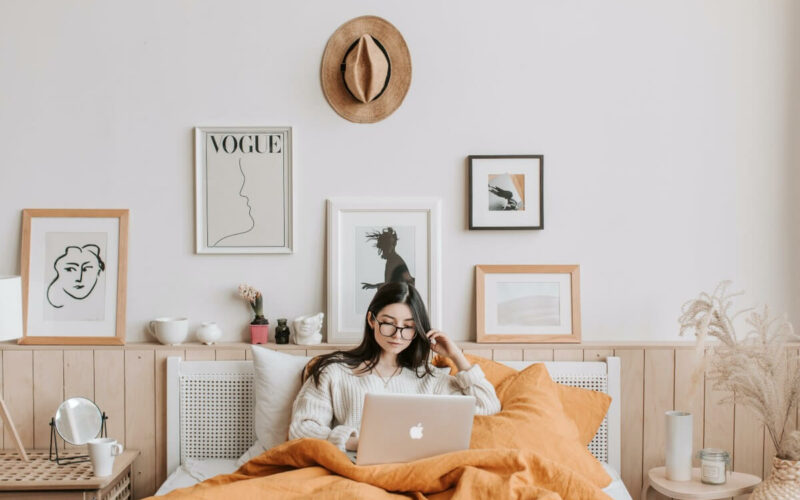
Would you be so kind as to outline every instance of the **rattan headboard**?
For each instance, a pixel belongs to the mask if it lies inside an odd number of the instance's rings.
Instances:
[[[188,459],[239,458],[255,441],[253,427],[253,361],[183,361],[178,356],[167,359],[167,468],[169,474]],[[620,471],[621,454],[620,359],[611,356],[604,362],[545,362],[552,379],[560,383],[606,392],[612,397],[612,403],[605,420],[589,447],[590,451],[600,460]],[[534,362],[503,362],[509,366],[520,370]]]

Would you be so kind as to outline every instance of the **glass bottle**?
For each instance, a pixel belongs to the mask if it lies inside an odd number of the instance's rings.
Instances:
[[[275,340],[277,344],[288,344],[289,342],[290,329],[287,325],[287,319],[281,317],[278,321],[278,325],[275,330]]]

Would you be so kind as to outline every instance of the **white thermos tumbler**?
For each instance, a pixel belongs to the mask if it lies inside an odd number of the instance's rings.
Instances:
[[[673,481],[690,481],[692,472],[693,417],[691,413],[680,411],[667,411],[665,414],[666,422],[666,478]]]

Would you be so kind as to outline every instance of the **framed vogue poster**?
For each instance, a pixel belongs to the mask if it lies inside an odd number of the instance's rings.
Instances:
[[[579,265],[477,265],[476,270],[477,342],[508,343],[579,343],[581,334]]]
[[[328,281],[327,292],[328,310],[327,343],[356,343],[362,340],[368,306],[378,288],[386,282],[401,281],[414,285],[419,292],[427,308],[433,328],[441,328],[440,203],[439,199],[328,199],[327,225]]]
[[[196,253],[243,254],[293,253],[293,214],[292,127],[255,127],[243,128],[203,127],[195,129]]]
[[[543,155],[473,155],[468,157],[470,195],[469,200],[469,229],[544,229],[543,178]]]
[[[21,259],[24,335],[19,342],[23,344],[63,344],[120,345],[125,344],[125,316],[127,276],[128,210],[60,209],[23,209]]]

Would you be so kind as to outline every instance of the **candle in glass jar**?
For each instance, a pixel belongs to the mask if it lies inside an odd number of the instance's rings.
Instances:
[[[730,462],[730,456],[727,451],[711,448],[707,448],[700,451],[697,455],[701,462],[701,482],[708,484],[713,484],[717,485],[726,483],[727,477],[727,469]]]

